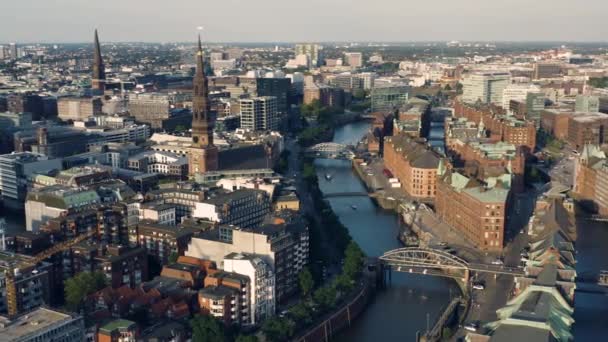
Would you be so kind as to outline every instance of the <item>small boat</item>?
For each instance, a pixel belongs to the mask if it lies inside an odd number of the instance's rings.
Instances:
[[[325,174],[325,176],[326,180],[330,181],[332,179],[332,175],[330,174]]]
[[[351,204],[351,208],[354,210],[357,210],[357,206],[353,204],[352,206]]]

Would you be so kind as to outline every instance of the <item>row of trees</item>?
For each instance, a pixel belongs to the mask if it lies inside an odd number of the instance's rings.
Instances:
[[[319,287],[313,291],[314,285],[314,281],[311,272],[307,269],[303,270],[299,275],[299,281],[302,299],[298,304],[290,308],[286,316],[273,318],[266,321],[262,328],[265,335],[270,341],[286,341],[293,337],[297,331],[302,331],[309,327],[313,322],[318,321],[326,314],[332,311],[344,303],[354,288],[361,273],[364,263],[364,254],[355,242],[351,240],[346,249],[344,255],[344,263],[342,268],[342,272],[326,285]]]

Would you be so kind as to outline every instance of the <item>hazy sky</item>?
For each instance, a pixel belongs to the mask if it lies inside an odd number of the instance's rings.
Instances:
[[[413,41],[436,40],[503,40],[608,41],[608,26],[604,23],[608,10],[608,0],[362,0],[98,0],[0,0],[0,42],[78,42],[91,41],[94,27],[99,28],[101,41],[185,41],[195,39],[196,26],[205,26],[206,40],[213,41],[267,42],[326,41]]]

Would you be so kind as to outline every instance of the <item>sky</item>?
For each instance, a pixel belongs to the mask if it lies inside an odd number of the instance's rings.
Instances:
[[[608,10],[608,0],[376,0],[130,0],[0,0],[0,42],[59,42],[88,42],[92,40],[93,30],[98,27],[101,40],[107,42],[139,41],[156,42],[189,41],[195,39],[198,26],[204,26],[204,40],[215,42],[312,42],[335,41],[390,41],[394,42],[423,41],[608,41],[608,25],[603,24]]]

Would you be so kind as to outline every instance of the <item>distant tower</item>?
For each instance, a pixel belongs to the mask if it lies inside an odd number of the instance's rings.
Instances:
[[[94,51],[93,62],[92,85],[92,89],[100,91],[102,94],[105,90],[105,68],[103,63],[97,29],[96,28],[94,38]]]
[[[192,124],[192,145],[189,155],[189,175],[193,176],[198,173],[203,173],[209,171],[214,171],[218,169],[218,151],[217,147],[213,145],[213,134],[214,124],[211,116],[210,105],[208,97],[208,81],[205,75],[203,53],[201,40],[199,34],[198,45],[198,49],[196,59],[196,71],[193,80],[193,106],[192,111],[193,115]]]

